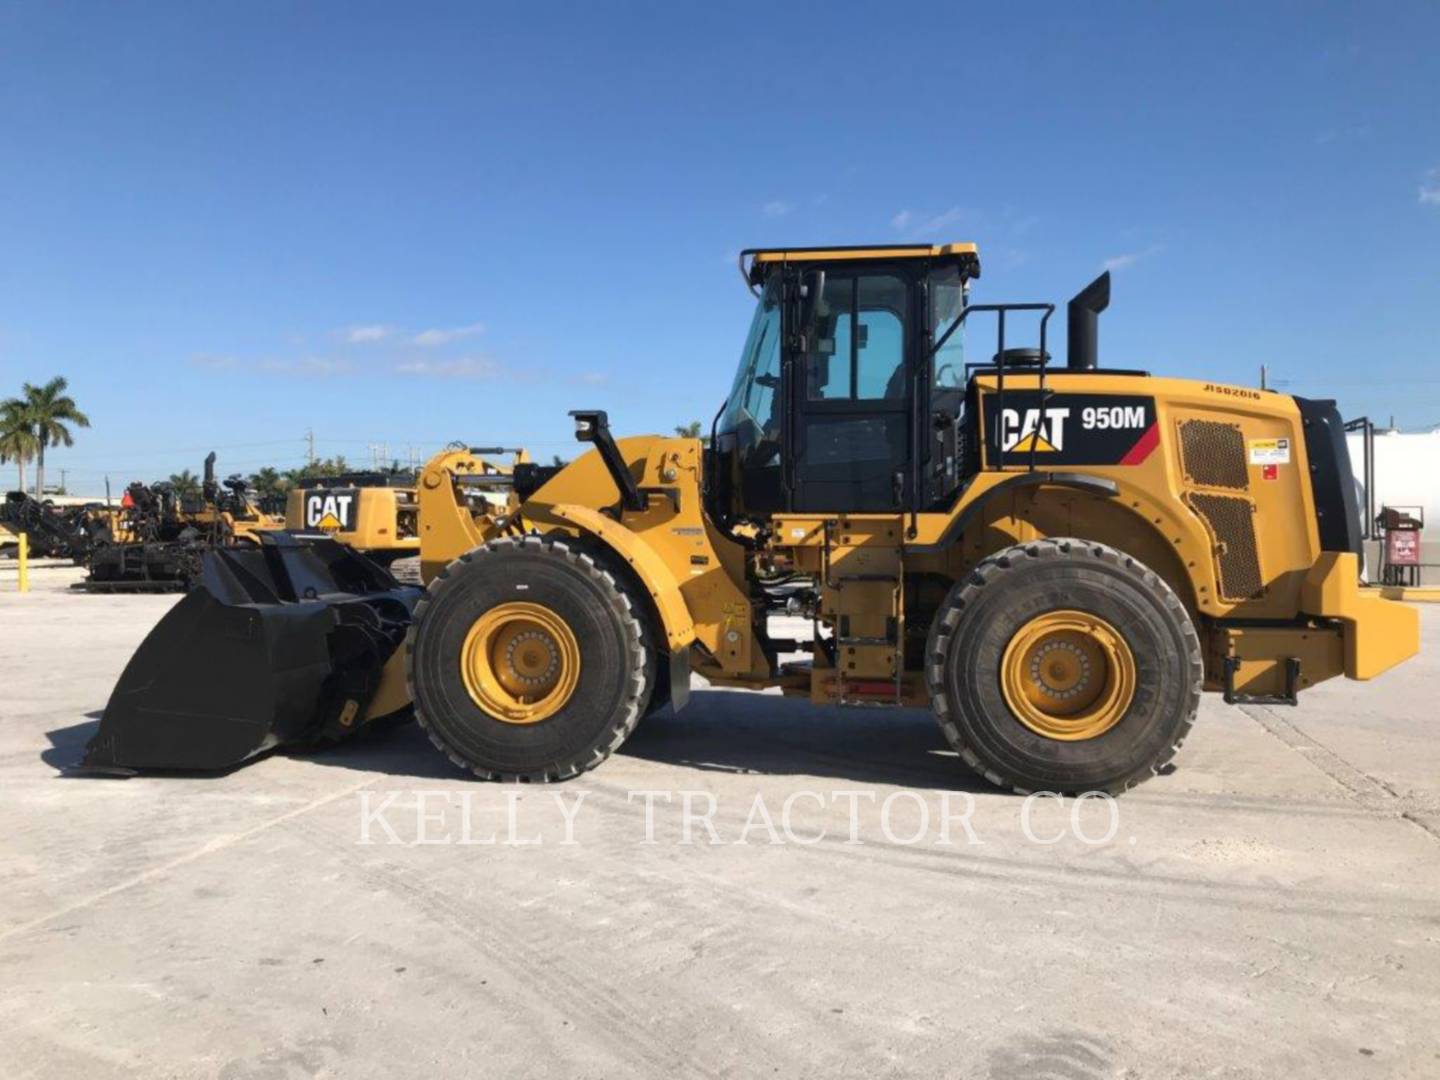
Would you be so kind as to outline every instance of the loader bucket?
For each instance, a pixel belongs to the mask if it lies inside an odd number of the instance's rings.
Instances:
[[[267,533],[255,549],[218,548],[205,553],[198,582],[144,639],[116,684],[96,734],[87,747],[80,771],[126,773],[147,769],[216,771],[231,768],[276,747],[321,745],[351,735],[373,720],[368,709],[388,661],[403,642],[420,589],[399,585],[388,572],[331,539],[299,539],[285,533]]]

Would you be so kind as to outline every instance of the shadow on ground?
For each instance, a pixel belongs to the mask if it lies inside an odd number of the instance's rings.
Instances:
[[[86,714],[86,722],[45,732],[51,745],[40,753],[40,761],[64,774],[80,762],[86,745],[97,731],[102,711],[97,710]]]
[[[452,779],[465,775],[432,745],[418,725],[408,722],[365,731],[347,742],[314,750],[295,749],[274,751],[282,755],[312,760],[319,764],[363,772],[370,772],[425,779]],[[86,746],[99,729],[102,710],[86,714],[88,721],[45,733],[51,745],[40,753],[40,760],[67,779],[115,779],[114,775],[85,771],[80,767]],[[194,779],[219,779],[253,766],[272,754],[263,753],[231,768],[216,771],[172,770],[146,770],[147,774],[183,777]]]
[[[928,710],[818,707],[804,700],[719,689],[693,692],[689,706],[677,714],[668,709],[643,720],[618,754],[686,769],[740,774],[802,776],[945,790],[990,790],[988,785],[964,766],[946,745]],[[318,750],[292,752],[328,767],[422,779],[449,780],[466,775],[435,748],[417,724],[409,723],[364,733],[344,743]],[[98,726],[99,711],[86,722],[46,733],[52,745],[41,753],[40,759],[63,774],[76,767]]]
[[[951,790],[992,790],[962,763],[946,744],[930,711],[915,709],[820,707],[803,700],[743,691],[715,689],[693,693],[689,707],[676,714],[668,710],[644,720],[619,754],[698,770],[767,775],[798,775]]]

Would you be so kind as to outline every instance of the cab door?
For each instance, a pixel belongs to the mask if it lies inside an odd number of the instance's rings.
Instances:
[[[912,291],[909,279],[892,270],[846,267],[828,271],[807,332],[790,337],[796,350],[789,368],[791,479],[789,484],[791,509],[802,512],[897,512],[908,508],[912,457],[913,330]]]

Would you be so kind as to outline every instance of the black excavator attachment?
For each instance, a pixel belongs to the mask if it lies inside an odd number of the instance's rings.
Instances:
[[[127,775],[143,769],[223,771],[279,746],[313,747],[347,737],[376,720],[371,705],[395,715],[409,706],[389,688],[377,699],[385,667],[402,644],[421,590],[400,585],[387,571],[331,539],[301,539],[281,532],[263,534],[259,548],[217,548],[205,553],[198,582],[143,641],[119,679],[79,771]]]

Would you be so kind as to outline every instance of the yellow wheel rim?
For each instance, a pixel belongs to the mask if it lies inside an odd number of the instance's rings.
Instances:
[[[1135,661],[1128,644],[1109,623],[1092,614],[1074,610],[1059,610],[1036,616],[1019,629],[1006,647],[1001,664],[1001,685],[1007,704],[1023,725],[1044,737],[1065,741],[1093,739],[1114,727],[1130,707],[1136,684]]]
[[[543,605],[525,602],[508,602],[492,608],[475,620],[462,645],[460,660],[462,680],[474,703],[497,720],[517,724],[531,724],[550,718],[566,704],[577,685],[580,669],[580,650],[573,632],[562,618]]]

